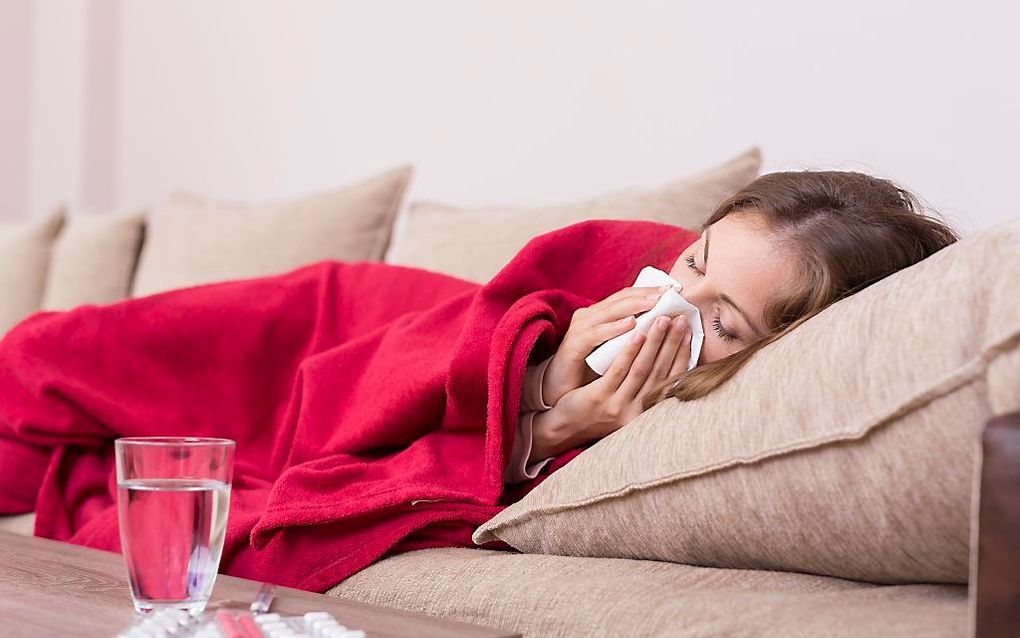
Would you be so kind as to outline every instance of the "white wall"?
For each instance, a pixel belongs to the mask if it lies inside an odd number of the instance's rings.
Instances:
[[[629,185],[653,185],[724,159],[755,143],[763,147],[767,168],[832,167],[866,170],[895,178],[970,231],[1020,214],[1012,194],[1020,127],[1020,88],[1014,78],[1020,53],[1015,33],[1020,20],[1017,3],[960,3],[952,1],[863,0],[839,5],[807,0],[776,0],[766,3],[655,2],[527,1],[501,4],[462,0],[343,2],[330,1],[162,0],[131,2],[92,0],[70,30],[83,31],[85,66],[102,87],[78,97],[78,120],[49,112],[55,91],[34,89],[30,209],[39,214],[63,197],[85,205],[129,207],[157,203],[178,188],[214,196],[256,200],[329,188],[407,160],[419,167],[411,196],[465,204],[508,203],[537,204],[586,196]],[[47,42],[67,30],[46,6],[69,1],[46,0],[36,7],[36,51],[49,63],[32,72],[37,85],[56,82],[72,92],[85,90],[63,75],[75,53],[57,54]],[[52,126],[63,117],[61,126],[78,126],[77,181],[46,176],[51,165],[61,171],[68,160],[53,142]]]

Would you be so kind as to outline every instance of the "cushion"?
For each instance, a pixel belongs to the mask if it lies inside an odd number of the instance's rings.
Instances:
[[[126,298],[129,294],[133,274],[141,244],[144,222],[144,212],[124,214],[86,212],[69,216],[53,248],[42,307],[48,310],[64,310],[83,304],[107,304]]]
[[[151,215],[134,287],[134,295],[144,295],[175,288],[227,279],[270,275],[323,259],[357,260],[380,260],[387,249],[392,223],[412,173],[411,167],[401,167],[346,188],[289,201],[255,205],[216,202],[181,193]]]
[[[35,513],[28,513],[17,515],[0,515],[0,531],[26,536],[32,536],[34,532]]]
[[[63,210],[58,210],[45,217],[18,222],[0,222],[0,336],[21,320],[39,309],[43,301],[48,267],[52,247],[63,223]]]
[[[968,536],[972,480],[980,429],[991,416],[1020,409],[1020,299],[1015,286],[1020,274],[1020,219],[965,240],[834,305],[757,354],[731,381],[696,402],[665,401],[599,442],[476,531],[475,542],[500,539],[523,551],[583,556],[645,558],[708,566],[790,570],[880,582],[967,582]]]
[[[914,585],[880,586],[810,575],[760,571],[715,569],[649,561],[533,555],[455,548],[421,550],[388,558],[347,579],[327,594],[334,596],[520,632],[526,637],[569,636],[707,636],[832,638],[846,636],[963,636],[967,627],[967,588],[957,585]]]
[[[654,190],[631,189],[576,203],[538,208],[497,207],[470,209],[435,203],[414,203],[396,226],[392,248],[387,256],[389,262],[425,268],[479,282],[485,282],[504,265],[534,236],[577,222],[592,219],[643,219],[659,221],[690,228],[699,228],[722,200],[757,177],[761,163],[760,150],[753,148],[729,162],[694,176],[678,180]]]

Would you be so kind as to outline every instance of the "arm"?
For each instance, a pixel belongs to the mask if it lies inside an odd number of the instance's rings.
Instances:
[[[548,358],[539,364],[526,366],[522,386],[522,395],[520,403],[520,413],[516,424],[512,449],[509,462],[504,469],[503,479],[504,483],[518,483],[535,478],[551,458],[533,455],[533,420],[537,415],[551,408],[544,400],[542,387],[545,371],[552,359]]]

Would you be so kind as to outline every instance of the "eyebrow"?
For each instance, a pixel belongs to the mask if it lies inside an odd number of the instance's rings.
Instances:
[[[722,293],[720,296],[720,300],[732,307],[745,321],[758,338],[765,338],[762,333],[750,319],[748,315],[726,294]],[[707,272],[708,253],[709,251],[710,229],[706,229],[704,233],[704,243],[703,262]]]

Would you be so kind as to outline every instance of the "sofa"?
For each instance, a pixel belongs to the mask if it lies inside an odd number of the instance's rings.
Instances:
[[[504,541],[514,552],[463,548],[425,549],[387,557],[329,590],[326,594],[514,630],[526,636],[992,636],[1020,628],[1017,559],[1020,435],[1020,394],[1020,221],[981,232],[833,306],[757,354],[737,376],[709,396],[689,403],[664,402],[596,444],[476,531],[475,542]],[[413,172],[402,166],[349,187],[288,201],[244,205],[180,193],[150,210],[93,212],[57,210],[45,217],[0,225],[0,333],[33,312],[104,303],[205,282],[278,273],[320,259],[375,260],[427,268],[483,283],[534,235],[591,218],[650,219],[698,229],[717,203],[758,175],[762,158],[756,148],[724,164],[655,188],[629,189],[574,203],[537,207],[505,206],[466,208],[435,202],[402,203]],[[32,514],[0,519],[0,529],[32,534]]]

